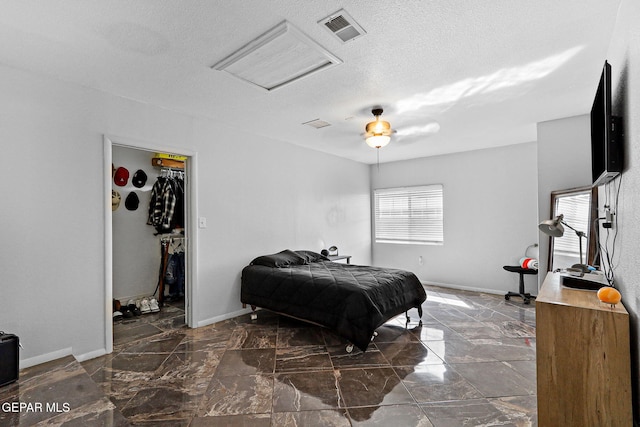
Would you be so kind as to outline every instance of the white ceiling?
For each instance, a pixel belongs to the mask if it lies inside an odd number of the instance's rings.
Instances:
[[[342,0],[307,1],[295,0],[0,0],[0,63],[35,72],[187,114],[207,117],[226,125],[366,163],[376,163],[376,151],[365,144],[362,135],[375,105],[385,108],[383,116],[397,131],[390,144],[379,152],[382,162],[536,141],[536,122],[588,113],[605,57],[620,0]],[[268,93],[210,67],[285,19],[344,62]],[[316,22],[344,7],[368,34],[344,45]],[[316,118],[332,124],[319,130],[301,124]],[[439,133],[427,132],[435,121],[440,126]]]

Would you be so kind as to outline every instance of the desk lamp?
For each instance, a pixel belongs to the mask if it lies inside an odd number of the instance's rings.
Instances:
[[[574,264],[572,268],[581,270],[584,274],[589,271],[588,267],[583,262],[582,238],[586,238],[586,234],[584,232],[576,230],[564,221],[564,215],[560,214],[552,219],[542,221],[538,226],[540,231],[552,237],[562,237],[564,233],[564,225],[575,232],[579,239],[579,244],[580,264]]]

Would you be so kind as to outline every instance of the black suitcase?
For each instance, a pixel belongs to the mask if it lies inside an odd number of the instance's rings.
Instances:
[[[19,339],[16,335],[10,334],[6,334],[0,330],[0,387],[14,382],[18,379],[19,365]]]

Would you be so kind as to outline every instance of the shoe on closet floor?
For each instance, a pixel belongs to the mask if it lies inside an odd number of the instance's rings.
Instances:
[[[124,318],[127,319],[134,317],[134,315],[132,311],[130,310],[129,306],[122,306],[120,311],[121,311]]]
[[[139,303],[132,299],[130,299],[127,304],[128,309],[132,312],[134,316],[138,316],[142,314],[140,309],[139,307]]]
[[[118,311],[114,311],[113,314],[113,321],[117,321],[122,320],[123,316],[122,312]]]
[[[150,298],[149,303],[149,305],[151,312],[159,312],[160,310],[160,308],[156,299],[154,298]]]
[[[140,309],[142,314],[146,314],[151,312],[151,307],[150,309],[149,301],[145,298],[143,298],[140,302]]]
[[[167,296],[165,296],[165,301],[170,302],[176,302],[181,301],[184,297],[184,295],[182,295],[175,293],[177,294],[171,294]]]

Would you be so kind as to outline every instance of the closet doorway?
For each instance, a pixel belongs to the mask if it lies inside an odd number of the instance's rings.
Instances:
[[[140,339],[181,325],[194,327],[195,263],[196,257],[195,208],[195,176],[196,154],[173,147],[167,147],[115,137],[104,137],[106,183],[104,192],[111,203],[105,215],[105,294],[106,306],[105,351],[111,353],[115,342]],[[160,197],[159,192],[170,188],[175,204],[169,216],[163,211],[155,221],[150,218],[150,202]],[[183,160],[181,167],[169,160],[158,165],[154,160],[158,154]],[[161,202],[162,210],[166,204]]]

